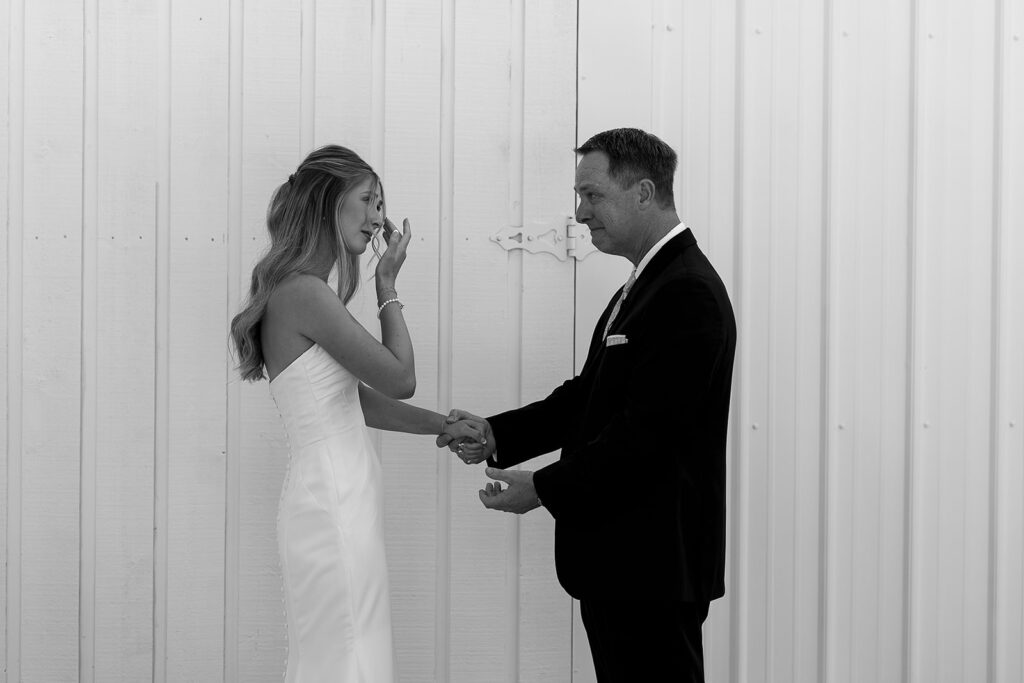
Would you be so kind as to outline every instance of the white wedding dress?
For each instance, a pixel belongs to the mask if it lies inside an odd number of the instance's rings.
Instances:
[[[271,392],[285,425],[290,449],[289,463],[281,495],[277,531],[282,568],[289,649],[285,683],[390,683],[394,678],[389,586],[383,535],[383,498],[381,466],[365,424],[358,393],[359,381],[315,343],[270,382]]]

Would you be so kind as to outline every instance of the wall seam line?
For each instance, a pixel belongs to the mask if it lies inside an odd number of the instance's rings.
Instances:
[[[453,289],[454,235],[454,156],[455,0],[441,0],[440,21],[439,175],[438,308],[438,406],[441,411],[450,410],[453,398],[452,385]],[[451,504],[451,457],[438,457],[437,462],[437,482],[436,515],[438,534],[436,548],[435,657],[435,674],[438,681],[449,680],[451,625],[450,614],[451,600]]]
[[[225,502],[224,521],[223,674],[225,683],[236,683],[239,679],[239,658],[238,653],[240,633],[239,618],[240,534],[241,381],[232,368],[233,350],[227,354],[225,385],[226,422],[225,429]],[[228,152],[226,162],[228,188],[227,207],[226,320],[229,324],[243,298],[243,282],[241,270],[243,247],[242,213],[244,112],[243,107],[244,9],[242,0],[232,0],[228,9]]]
[[[169,510],[168,500],[169,436],[169,254],[170,246],[169,223],[170,173],[170,94],[171,46],[170,25],[171,0],[159,4],[159,22],[157,80],[158,101],[157,106],[157,178],[155,183],[154,316],[154,481],[153,560],[154,572],[153,597],[153,620],[154,626],[153,673],[154,683],[163,683],[167,677],[168,553],[167,523]]]
[[[734,386],[740,390],[735,393],[738,398],[733,409],[736,435],[733,445],[733,500],[738,508],[732,517],[734,559],[732,563],[732,583],[737,593],[731,603],[730,627],[731,634],[730,681],[741,681],[747,678],[746,657],[748,634],[743,617],[746,598],[744,581],[746,577],[748,560],[743,540],[748,532],[746,521],[748,510],[744,489],[746,482],[743,454],[750,439],[744,426],[747,417],[744,407],[746,380],[743,360],[745,345],[739,336],[736,351],[738,362],[734,362]],[[744,208],[743,203],[744,181],[744,101],[745,76],[744,23],[746,16],[744,0],[736,0],[735,26],[734,143],[734,192],[733,203],[735,233],[733,270],[735,279],[735,295],[734,315],[742,324],[746,307],[743,270],[744,256]]]
[[[986,680],[990,683],[995,683],[997,671],[998,641],[997,637],[999,596],[999,488],[1000,456],[1002,442],[1000,428],[1002,407],[999,370],[1002,347],[1000,312],[1002,304],[1002,203],[1003,159],[1002,146],[1004,122],[1003,109],[1005,101],[1004,64],[1005,34],[1003,28],[1005,13],[1004,0],[995,0],[994,24],[993,123],[992,219],[991,326],[990,395],[989,527],[989,553],[987,602],[988,624]]]
[[[98,374],[97,370],[98,286],[98,91],[98,0],[86,0],[83,4],[83,30],[82,205],[80,316],[80,403],[79,560],[78,649],[79,675],[81,683],[93,683],[95,672],[96,545],[97,518],[96,495]]]
[[[7,480],[6,615],[5,657],[7,680],[14,682],[21,680],[21,633],[22,621],[21,598],[22,519],[23,381],[23,356],[24,336],[23,323],[24,151],[24,112],[25,90],[24,75],[25,53],[25,0],[13,0],[10,5],[9,24],[8,97],[9,119],[7,237],[7,390]]]
[[[827,681],[829,653],[827,631],[829,611],[829,549],[831,516],[829,489],[831,470],[832,426],[832,357],[831,348],[834,320],[831,298],[834,290],[832,259],[832,201],[831,174],[832,154],[831,139],[832,135],[833,71],[833,46],[835,0],[826,0],[824,9],[823,44],[822,163],[822,212],[821,221],[823,228],[822,253],[822,292],[821,296],[822,334],[820,367],[821,377],[819,492],[819,576],[817,681]]]
[[[524,226],[524,213],[525,77],[525,0],[512,0],[510,67],[509,221],[512,226]],[[505,674],[508,683],[518,683],[520,670],[520,565],[521,515],[509,515],[506,521],[506,589],[505,601],[508,635],[505,644],[506,669]],[[508,396],[512,406],[522,406],[524,306],[524,255],[521,249],[508,253],[508,273],[511,280],[506,288],[507,306],[512,327],[507,337],[512,343]]]
[[[904,537],[902,658],[902,683],[910,683],[913,679],[913,597],[912,593],[915,556],[914,549],[914,509],[917,491],[914,485],[917,411],[916,400],[916,353],[918,313],[917,306],[917,270],[918,170],[918,131],[917,124],[919,100],[920,70],[918,47],[918,30],[920,11],[920,0],[911,0],[909,41],[910,84],[908,96],[908,122],[909,136],[908,159],[907,256],[907,308],[905,414]]]
[[[316,0],[302,0],[300,28],[300,150],[300,158],[303,158],[314,149],[316,77]]]

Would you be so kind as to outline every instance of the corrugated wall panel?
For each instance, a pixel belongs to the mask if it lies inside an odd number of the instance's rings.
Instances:
[[[818,4],[751,2],[744,9],[740,35],[744,42],[742,70],[741,235],[739,246],[744,270],[739,297],[741,343],[738,352],[742,430],[747,445],[741,447],[745,508],[738,511],[748,532],[739,540],[750,550],[737,588],[746,610],[740,612],[741,629],[746,629],[740,675],[752,680],[814,681],[818,676],[819,524],[821,520],[819,483],[822,328],[822,189],[823,17]]]
[[[12,371],[20,374],[20,369],[12,367],[9,339],[11,309],[10,305],[11,291],[20,292],[20,285],[13,287],[9,278],[10,272],[8,235],[20,240],[20,231],[12,231],[12,210],[11,197],[12,179],[20,175],[20,169],[14,166],[20,163],[20,156],[15,157],[11,144],[11,136],[15,122],[20,122],[20,115],[11,111],[12,75],[18,83],[22,64],[20,54],[14,56],[9,50],[21,43],[10,39],[12,32],[21,30],[20,22],[14,22],[9,3],[0,3],[0,27],[0,50],[0,54],[9,56],[0,68],[0,161],[0,218],[3,222],[5,235],[0,241],[0,283],[4,283],[0,296],[0,360],[0,413],[6,417],[0,421],[0,443],[4,444],[0,458],[0,612],[6,616],[0,623],[0,683],[7,682],[8,604],[8,524],[11,519],[9,511],[8,492],[9,455],[11,448],[9,421],[12,415],[10,408],[11,390],[21,384],[13,382]],[[18,75],[12,72],[18,68]]]
[[[139,484],[154,480],[153,459],[138,457],[152,448],[154,441],[154,373],[138,370],[152,367],[154,342],[156,191],[153,181],[156,163],[158,92],[148,86],[157,80],[159,19],[156,5],[127,7],[117,1],[93,4],[98,32],[85,38],[97,49],[86,53],[86,109],[94,126],[86,125],[84,218],[83,251],[92,255],[83,261],[83,365],[94,368],[94,377],[83,374],[82,495],[83,600],[82,643],[83,667],[91,658],[96,669],[81,672],[83,680],[136,682],[152,675],[153,517],[153,488]],[[85,605],[86,590],[92,591],[92,605]],[[90,405],[89,423],[84,411]]]
[[[169,263],[167,309],[161,312],[168,324],[168,382],[167,386],[168,436],[165,498],[157,501],[166,516],[166,564],[163,577],[166,594],[166,680],[218,680],[225,668],[225,468],[227,424],[225,378],[233,385],[238,383],[225,337],[227,311],[236,304],[228,301],[226,264],[229,245],[228,112],[230,15],[228,6],[175,0],[169,8],[169,130],[169,168],[161,169],[169,183],[166,236],[162,243]]]
[[[995,194],[997,293],[995,374],[997,385],[993,424],[996,453],[994,476],[994,561],[991,624],[992,672],[994,681],[1024,680],[1024,654],[1019,646],[1024,639],[1024,498],[1020,494],[1024,487],[1024,353],[1024,270],[1019,265],[1024,262],[1024,194],[1019,191],[1024,185],[1024,112],[1024,1],[1005,0],[997,6],[996,65],[997,107],[995,137],[996,163]]]
[[[909,42],[911,13],[908,4],[843,2],[835,2],[830,30],[831,76],[828,180],[830,247],[828,262],[830,296],[828,330],[830,343],[828,413],[824,426],[828,435],[826,647],[825,678],[831,681],[902,681],[903,668],[903,618],[904,564],[907,323],[908,305],[907,245],[908,241],[911,55]]]
[[[21,502],[20,597],[20,670],[14,669],[12,678],[28,681],[74,680],[78,672],[79,543],[81,374],[80,351],[82,252],[83,3],[71,1],[45,4],[24,3],[25,54],[23,203],[23,351],[22,440],[20,451],[9,455],[20,460],[22,478],[8,483],[19,488]]]
[[[993,46],[994,3],[973,4],[935,1],[921,4],[917,27],[918,63],[915,176],[914,267],[915,326],[913,354],[913,483],[911,505],[910,681],[946,681],[983,680],[987,673],[989,548],[989,510],[991,451],[992,321],[993,167]]]

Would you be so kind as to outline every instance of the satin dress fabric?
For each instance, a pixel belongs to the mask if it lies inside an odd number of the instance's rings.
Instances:
[[[290,454],[280,500],[277,528],[289,646],[285,683],[389,683],[395,679],[389,587],[383,532],[383,494],[381,465],[368,433],[358,395],[359,380],[337,362],[315,343],[270,382],[271,393],[286,428]]]

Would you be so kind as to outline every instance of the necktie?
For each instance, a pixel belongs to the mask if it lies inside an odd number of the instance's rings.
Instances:
[[[622,291],[613,308],[606,325],[602,339],[606,339],[611,326],[620,310],[623,302],[629,291],[636,281],[634,268],[624,285]]]

